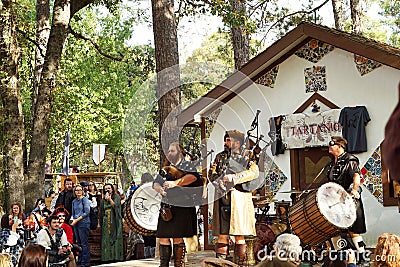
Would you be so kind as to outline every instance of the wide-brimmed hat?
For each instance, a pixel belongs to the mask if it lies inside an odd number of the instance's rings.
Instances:
[[[55,208],[51,215],[54,215],[58,216],[59,214],[63,214],[67,216],[69,216],[70,215],[68,211],[65,207],[61,206],[60,206],[56,208]]]

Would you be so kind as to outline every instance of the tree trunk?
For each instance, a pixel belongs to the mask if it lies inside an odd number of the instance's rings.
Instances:
[[[30,156],[29,154],[28,179],[24,186],[27,189],[35,188],[35,190],[26,190],[26,203],[34,204],[36,199],[44,196],[44,183],[45,163],[47,154],[50,120],[50,116],[54,95],[54,88],[56,84],[56,76],[63,48],[68,32],[68,27],[70,19],[70,2],[62,0],[55,0],[54,7],[52,26],[49,37],[45,59],[34,112]]]
[[[350,0],[351,17],[352,21],[352,32],[355,34],[360,34],[362,30],[361,19],[362,13],[360,0]]]
[[[335,23],[335,28],[339,30],[344,30],[345,28],[345,20],[343,6],[343,0],[332,0],[333,11]]]
[[[36,0],[36,41],[37,45],[35,49],[35,56],[34,79],[34,84],[31,96],[32,103],[31,107],[32,119],[34,115],[35,106],[43,65],[45,58],[47,43],[49,37],[50,29],[50,5],[49,0]]]
[[[4,128],[4,132],[6,139],[6,177],[8,177],[8,190],[8,204],[15,202],[20,202],[24,207],[24,196],[23,183],[24,179],[23,160],[23,152],[22,145],[24,138],[24,122],[22,108],[22,103],[18,81],[18,63],[20,52],[16,38],[16,28],[12,5],[14,1],[0,1],[0,93],[5,116]]]
[[[174,0],[152,0],[153,28],[155,47],[155,51],[157,78],[158,115],[159,117],[159,135],[161,147],[160,150],[160,165],[163,164],[165,157],[163,153],[167,153],[170,142],[178,141],[179,135],[179,131],[177,127],[176,115],[179,115],[181,102],[180,89],[179,60],[178,48],[177,31],[174,10]]]
[[[249,36],[246,27],[242,25],[231,25],[231,34],[232,42],[233,46],[234,56],[235,69],[239,70],[242,66],[248,62],[250,57],[249,40]],[[232,0],[232,7],[235,12],[240,16],[244,18],[246,17],[246,0]],[[233,23],[236,24],[238,23]]]

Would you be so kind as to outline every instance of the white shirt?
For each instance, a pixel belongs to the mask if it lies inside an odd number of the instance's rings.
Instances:
[[[86,192],[85,195],[88,199],[90,203],[90,207],[92,208],[96,208],[98,205],[97,206],[97,201],[96,196],[88,192]]]
[[[51,249],[51,241],[49,236],[46,230],[46,228],[44,228],[40,230],[37,235],[37,244],[38,244],[46,248],[47,249]],[[61,246],[65,246],[70,245],[67,239],[67,237],[65,232],[64,230],[60,240]],[[52,234],[53,241],[56,242],[56,234],[54,234],[53,236]]]

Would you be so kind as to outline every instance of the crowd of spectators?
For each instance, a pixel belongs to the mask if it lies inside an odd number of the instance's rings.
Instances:
[[[131,196],[138,187],[132,181],[125,197],[123,190],[112,184],[108,183],[101,185],[102,190],[97,190],[96,184],[92,181],[82,181],[76,184],[69,178],[64,178],[64,189],[53,198],[48,209],[45,199],[41,198],[37,200],[32,211],[24,213],[22,205],[18,202],[10,204],[10,208],[6,213],[0,205],[1,226],[0,233],[0,266],[25,266],[34,267],[49,266],[53,263],[60,262],[65,263],[65,266],[75,266],[86,267],[91,265],[89,240],[90,230],[101,233],[101,262],[112,262],[123,261],[126,254],[123,237],[124,222],[123,217],[124,199]]]

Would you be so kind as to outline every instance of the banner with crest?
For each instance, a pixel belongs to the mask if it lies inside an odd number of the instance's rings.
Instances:
[[[331,109],[331,110],[310,114],[298,113],[284,116],[285,118],[282,123],[281,129],[282,141],[286,145],[286,149],[291,149],[309,147],[327,146],[329,141],[331,140],[331,136],[341,136],[342,128],[339,122],[338,122],[341,110],[339,109]]]

